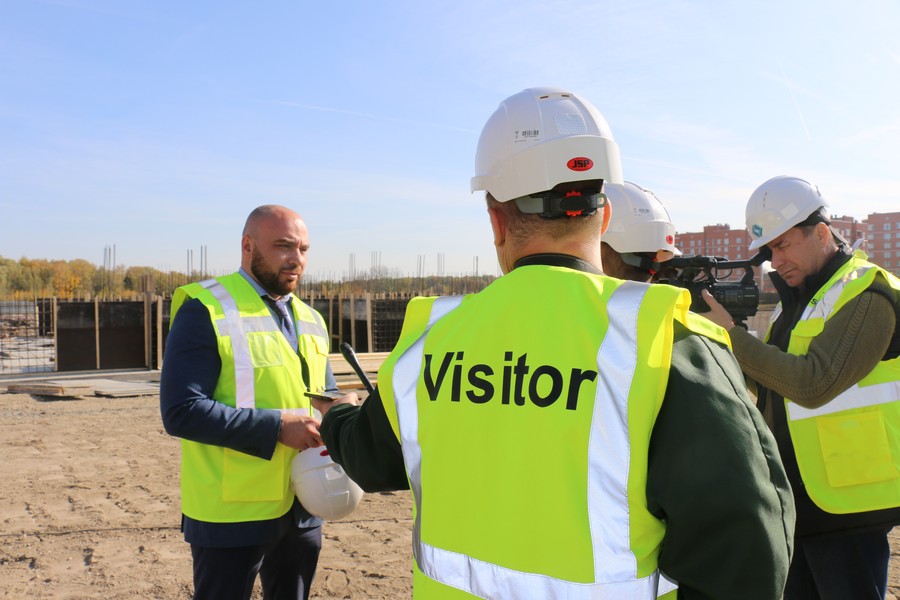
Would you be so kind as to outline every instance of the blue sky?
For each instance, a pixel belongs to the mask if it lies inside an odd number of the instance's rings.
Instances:
[[[102,266],[105,248],[115,246],[117,264],[183,271],[191,249],[196,269],[204,246],[210,271],[225,272],[238,266],[240,231],[248,211],[262,203],[287,204],[302,214],[311,230],[310,276],[340,276],[376,265],[393,273],[437,272],[440,255],[444,273],[498,273],[482,196],[469,194],[476,142],[482,125],[502,99],[525,88],[549,85],[569,88],[592,101],[607,118],[622,153],[625,178],[654,191],[666,205],[678,231],[699,231],[704,224],[725,223],[742,229],[745,201],[756,186],[774,175],[797,175],[817,183],[837,214],[865,218],[869,213],[900,211],[900,4],[894,0],[758,2],[457,0],[375,2],[106,0],[0,0],[0,256],[11,258],[85,259]]]

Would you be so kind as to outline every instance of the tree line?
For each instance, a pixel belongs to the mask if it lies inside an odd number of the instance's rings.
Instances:
[[[0,256],[0,299],[26,299],[56,297],[62,299],[127,299],[141,297],[148,293],[169,298],[178,286],[226,273],[200,273],[164,272],[150,267],[136,266],[132,267],[120,266],[111,269],[98,266],[84,259],[66,260],[31,259],[23,257],[18,261]],[[305,276],[297,293],[304,298],[314,294],[326,296],[370,293],[408,295],[440,295],[478,292],[496,278],[489,275],[406,276],[384,267],[377,267],[367,272],[356,273],[352,280],[319,279]]]
[[[119,266],[114,269],[99,267],[84,259],[66,260],[31,259],[24,257],[18,261],[0,256],[0,297],[56,297],[66,299],[105,297],[126,297],[140,295],[148,291],[161,294],[170,293],[177,287],[192,280],[184,273],[165,273],[149,267],[131,267]]]

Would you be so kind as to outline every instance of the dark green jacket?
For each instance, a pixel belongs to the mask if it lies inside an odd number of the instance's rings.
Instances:
[[[794,507],[789,485],[773,438],[746,391],[739,366],[728,349],[691,332],[676,322],[672,364],[666,395],[651,438],[647,496],[651,511],[668,523],[659,563],[660,570],[680,584],[680,599],[774,600],[780,598],[791,556],[794,521]],[[322,421],[321,436],[335,460],[368,492],[409,488],[399,443],[392,431],[377,389],[361,406],[335,405]],[[523,528],[552,525],[552,509],[535,507],[534,522],[522,523]]]

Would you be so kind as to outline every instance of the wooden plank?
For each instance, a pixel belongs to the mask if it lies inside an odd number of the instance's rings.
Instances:
[[[336,377],[337,387],[342,390],[351,390],[356,391],[365,389],[364,385],[355,375],[352,377],[344,375],[343,376]]]
[[[152,326],[151,317],[152,299],[150,291],[145,291],[144,296],[143,317],[144,337],[145,335],[144,346],[144,350],[145,366],[148,370],[152,368],[152,361],[151,357],[152,347]]]
[[[356,374],[353,369],[340,353],[329,354],[329,361],[339,388],[343,390],[351,390],[357,392],[363,400],[367,395],[365,386]],[[377,371],[390,352],[380,352],[378,353],[363,353],[357,354],[357,358],[368,379],[373,385],[377,385]]]
[[[366,295],[366,321],[367,343],[367,349],[371,352],[374,348],[374,337],[373,324],[372,305],[373,303],[372,294],[368,293]]]
[[[355,301],[355,296],[351,295],[349,298],[349,311],[350,333],[350,345],[354,348],[358,347],[356,336]]]
[[[157,342],[156,355],[156,361],[155,365],[157,369],[161,369],[164,350],[163,342],[164,338],[163,327],[163,296],[156,296],[156,338]]]
[[[14,384],[7,386],[7,393],[18,394],[29,394],[39,396],[57,397],[66,398],[76,398],[94,394],[91,386],[75,383],[56,383],[46,382],[44,383],[34,382],[28,383]]]
[[[137,382],[119,381],[107,379],[92,378],[77,380],[50,380],[42,382],[29,382],[18,384],[13,384],[7,387],[7,393],[18,393],[42,396],[63,397],[75,398],[87,396],[128,397],[150,395],[155,395],[159,393],[159,384],[154,382]]]
[[[378,370],[385,359],[389,354],[389,352],[380,352],[376,353],[365,353],[357,354],[357,358],[363,370],[368,374],[370,373],[375,374]],[[353,369],[340,353],[329,354],[328,359],[334,374],[356,374]]]
[[[159,384],[152,382],[132,382],[109,380],[95,380],[93,383],[94,395],[108,397],[128,397],[150,395],[155,395],[159,394]]]
[[[99,306],[99,298],[94,297],[94,328],[96,369],[99,370],[101,367],[100,342]]]

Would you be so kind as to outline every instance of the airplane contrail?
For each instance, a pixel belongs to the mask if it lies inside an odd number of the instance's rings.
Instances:
[[[781,68],[783,79],[800,119],[807,137],[808,141],[812,142],[811,136],[801,109],[793,91],[791,83],[788,79],[783,68]]]

